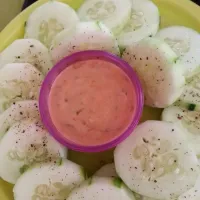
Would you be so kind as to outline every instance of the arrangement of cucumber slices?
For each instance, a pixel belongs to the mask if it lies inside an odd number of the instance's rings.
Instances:
[[[16,40],[0,53],[0,178],[14,185],[14,200],[109,200],[200,200],[200,194],[200,94],[200,34],[191,28],[180,26],[172,26],[159,29],[161,19],[159,10],[155,3],[149,0],[84,0],[77,12],[67,4],[54,0],[49,0],[31,13],[25,24],[24,38]],[[128,138],[118,145],[114,151],[114,163],[105,165],[88,178],[82,166],[67,160],[68,150],[55,140],[42,125],[38,105],[38,98],[40,87],[45,76],[54,65],[65,57],[82,50],[104,50],[122,58],[130,65],[139,77],[144,91],[145,105],[157,108],[164,108],[160,121],[147,121],[139,125]]]

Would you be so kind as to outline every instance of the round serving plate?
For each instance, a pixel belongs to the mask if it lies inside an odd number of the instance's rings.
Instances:
[[[189,0],[177,0],[179,1],[171,0],[152,0],[159,7],[161,18],[161,28],[172,25],[181,25],[185,26],[190,27],[200,32],[200,8]],[[24,30],[24,26],[29,15],[35,8],[48,1],[49,0],[41,0],[29,7],[21,13],[7,25],[7,26],[0,34],[0,52],[15,40],[19,38],[23,38]],[[112,162],[113,158],[113,152],[114,151],[110,150],[105,152],[99,153],[82,153],[71,151],[69,153],[69,159],[77,163],[82,165],[91,173],[92,173],[105,163]],[[0,200],[13,200],[13,196],[12,191],[13,186],[7,183],[0,179]],[[143,113],[142,117],[141,122],[150,119],[154,119],[159,120],[161,112],[161,110],[147,107],[145,107]],[[78,9],[83,1],[84,0],[60,0],[60,1],[68,4],[75,9]]]

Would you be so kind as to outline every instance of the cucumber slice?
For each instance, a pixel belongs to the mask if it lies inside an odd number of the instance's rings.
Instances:
[[[25,167],[27,168],[35,163],[42,162],[48,162],[52,160],[56,160],[61,157],[66,157],[66,151],[65,147],[58,143],[45,129],[40,121],[36,120],[24,120],[20,122],[13,125],[3,138],[0,143],[0,177],[6,181],[15,184],[17,180],[23,172]]]
[[[102,177],[92,177],[94,178],[88,180],[83,183],[77,188],[76,188],[70,193],[68,198],[66,199],[69,200],[78,200],[82,199],[93,200],[108,200],[112,199],[113,200],[135,200],[135,198],[133,194],[123,183],[120,178]]]
[[[154,36],[157,32],[159,28],[160,20],[159,11],[157,7],[152,1],[148,0],[133,0],[133,6],[130,20],[128,22],[118,37],[118,41],[120,46],[125,47],[130,45],[131,44],[136,43],[145,38],[150,36]]]
[[[4,66],[4,67],[0,69],[0,110],[1,112],[7,109],[13,102],[30,99],[31,100],[35,100],[38,98],[39,92],[40,87],[44,78],[44,77],[36,68],[31,65],[27,63],[11,63],[13,64],[8,64]]]
[[[147,38],[134,45],[127,47],[124,52],[122,57],[131,65],[136,72],[139,77],[142,84],[145,96],[145,104],[154,107],[163,108],[175,102],[179,98],[181,94],[183,89],[182,89],[185,83],[185,79],[183,75],[182,76],[181,66],[175,64],[177,57],[176,55],[167,44],[162,41],[155,38]]]
[[[198,157],[200,156],[200,130],[200,125],[199,121],[200,117],[200,112],[196,111],[191,111],[187,109],[175,106],[171,106],[163,110],[162,116],[162,120],[165,121],[176,123],[182,128],[187,130],[186,132],[184,131],[189,141],[192,145]]]
[[[198,74],[197,76],[193,77],[193,79],[189,81],[187,85],[185,86],[181,96],[180,97],[177,103],[175,104],[178,105],[188,105],[193,104],[197,107],[199,108],[200,104],[200,75]]]
[[[188,191],[184,193],[180,196],[179,196],[178,200],[199,200],[200,198],[200,178],[199,176],[194,187]]]
[[[131,0],[122,0],[124,1],[118,0],[86,0],[79,9],[78,12],[79,18],[84,21],[88,21],[95,20],[101,21],[116,34],[120,33],[129,19],[131,14],[131,10],[132,4]]]
[[[51,69],[53,65],[51,59],[48,49],[41,43],[37,40],[33,39],[19,39],[17,40],[16,40],[2,52],[1,51],[0,64],[0,68],[9,63],[29,63],[36,67],[36,68],[44,74],[45,74]]]
[[[21,101],[14,103],[5,111],[0,115],[0,140],[11,126],[18,122],[19,122],[25,119],[34,119],[34,118],[39,120],[40,119],[40,115],[38,106],[38,102],[34,100],[29,100],[25,101]]]
[[[65,29],[59,33],[53,38],[52,43],[50,49],[51,50],[59,46],[63,43],[63,41],[67,40],[73,36],[74,33],[75,35],[76,30],[76,26],[68,29]]]
[[[82,167],[68,160],[63,159],[61,164],[52,163],[46,164],[42,164],[34,167],[30,169],[21,176],[18,180],[14,188],[14,194],[15,200],[65,200],[72,189],[81,183],[85,179],[82,173]],[[26,190],[24,187],[27,185]]]
[[[113,35],[108,29],[107,27],[100,22],[82,22],[75,27],[74,30],[66,31],[63,32],[58,35],[55,39],[53,43],[56,44],[60,44],[57,46],[51,47],[52,52],[51,52],[54,63],[56,63],[60,60],[66,56],[79,51],[86,50],[102,50],[110,52],[114,54],[120,55],[120,53],[116,38]]]
[[[181,194],[194,186],[197,176],[199,173],[199,162],[193,149],[189,146],[186,138],[179,127],[172,123],[159,121],[147,121],[147,122],[140,124],[130,136],[115,149],[114,155],[116,170],[118,174],[130,189],[142,195],[157,199],[175,199]]]
[[[93,32],[97,31],[101,31],[99,24],[103,24],[102,23],[95,21],[97,22],[81,22],[79,23],[75,26],[69,29],[66,29],[57,34],[54,38],[52,42],[51,48],[50,48],[51,50],[57,47],[62,45],[65,42],[69,42],[67,41],[72,40],[74,35],[77,34],[81,34],[86,33],[91,31]]]
[[[179,57],[178,61],[176,62],[181,64],[184,70],[184,75],[188,78],[192,76],[200,71],[200,55],[199,57],[200,51],[200,34],[192,29],[182,26],[170,26],[172,27],[165,28],[159,31],[157,35],[157,37],[161,38],[162,39],[169,44],[174,51]]]
[[[99,169],[95,174],[95,176],[104,177],[118,177],[117,173],[116,172],[114,163],[110,163],[112,164],[108,164]]]
[[[48,47],[50,46],[53,38],[57,34],[63,30],[67,28],[69,28],[75,25],[79,21],[78,17],[76,13],[71,7],[66,4],[60,2],[54,1],[48,1],[50,2],[46,3],[39,7],[34,10],[34,11],[29,17],[26,24],[25,34],[25,38],[34,38],[39,40],[45,45]]]

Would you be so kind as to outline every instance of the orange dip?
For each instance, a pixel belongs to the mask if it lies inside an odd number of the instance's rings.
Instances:
[[[135,112],[135,91],[132,83],[128,76],[119,68],[113,64],[109,62],[97,59],[94,60],[80,61],[68,67],[59,74],[52,86],[49,97],[49,101],[50,115],[53,123],[60,133],[69,140],[74,143],[86,146],[91,146],[104,144],[113,140],[123,133],[131,123]]]

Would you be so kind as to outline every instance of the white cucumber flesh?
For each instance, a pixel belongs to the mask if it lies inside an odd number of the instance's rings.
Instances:
[[[102,50],[107,51],[114,54],[119,55],[120,53],[117,41],[115,37],[114,36],[105,25],[100,22],[81,22],[73,29],[75,30],[64,31],[62,32],[54,39],[53,44],[54,46],[51,47],[51,53],[54,63],[56,63],[62,59],[63,58],[71,54],[79,51],[88,50]],[[66,32],[66,37],[64,36],[65,34]],[[55,45],[55,44],[59,44],[60,45]]]
[[[0,177],[4,180],[13,184],[15,184],[18,178],[23,174],[26,169],[36,163],[55,161],[61,158],[66,158],[67,154],[66,148],[57,142],[48,132],[43,126],[41,122],[37,120],[24,120],[17,123],[12,126],[2,139],[0,143]]]
[[[133,0],[133,4],[132,8],[131,17],[127,23],[123,30],[118,36],[118,41],[120,46],[122,47],[126,47],[130,45],[131,44],[136,43],[147,37],[151,37],[155,35],[159,29],[160,19],[159,11],[157,7],[152,1],[148,0]]]
[[[94,175],[94,176],[103,177],[118,177],[115,167],[115,164],[113,163],[109,163],[111,164],[107,164],[100,168]],[[140,195],[136,193],[134,193],[134,195],[136,199],[137,200],[157,200],[155,199],[154,199]]]
[[[200,198],[200,178],[198,175],[198,178],[194,187],[181,195],[178,197],[178,200],[187,200],[185,199],[190,200],[199,200]]]
[[[14,192],[14,196],[15,200],[36,200],[40,199],[55,200],[63,200],[67,199],[69,192],[83,181],[85,180],[83,173],[83,168],[80,166],[68,160],[62,159],[60,163],[51,163],[36,165],[35,167],[31,168],[20,177],[17,182],[13,190]],[[25,190],[24,186],[27,186]]]
[[[118,0],[108,0],[110,1],[104,0],[88,0],[83,3],[81,7],[79,8],[78,13],[79,18],[83,21],[101,21],[110,29],[111,29],[114,34],[116,34],[120,33],[129,19],[131,14],[132,2],[131,0],[122,0],[124,1]]]
[[[69,40],[72,39],[72,38],[74,34],[87,32],[88,30],[91,31],[100,31],[99,22],[95,21],[97,22],[81,22],[74,26],[69,29],[66,29],[57,34],[54,38],[52,42],[51,48],[49,49],[53,49],[63,44],[64,42]]]
[[[176,123],[178,125],[182,128],[186,130],[187,131],[183,131],[186,135],[188,139],[195,151],[197,156],[199,157],[200,155],[200,122],[199,124],[200,116],[200,112],[193,110],[196,108],[192,105],[191,105],[186,108],[175,106],[171,106],[167,108],[165,108],[162,114],[162,120],[165,121]]]
[[[68,200],[77,200],[81,199],[94,200],[108,200],[112,199],[119,200],[135,200],[135,198],[132,192],[125,186],[120,178],[102,177],[93,177],[83,183],[78,187],[73,190],[70,194],[68,198]]]
[[[199,163],[194,150],[188,143],[187,139],[183,133],[183,130],[174,124],[168,122],[156,121],[146,121],[138,126],[131,135],[116,148],[114,154],[115,164],[117,173],[128,187],[135,192],[145,196],[157,199],[175,199],[184,192],[193,187],[196,181],[199,170]]]
[[[176,62],[177,56],[167,44],[161,40],[159,40],[156,38],[147,38],[134,45],[127,47],[123,53],[122,58],[130,64],[133,68],[137,74],[141,82],[144,92],[145,104],[152,107],[164,108],[170,105],[176,101],[180,96],[183,90],[183,87],[185,83],[185,79],[182,73],[182,67],[174,63]]]
[[[27,100],[36,100],[38,99],[40,87],[44,78],[43,74],[36,69],[35,67],[30,64],[26,63],[11,63],[13,64],[8,64],[4,66],[4,67],[0,69],[0,111],[2,112],[8,108],[11,104],[18,101]]]
[[[45,46],[50,47],[52,41],[56,34],[57,34],[63,30],[66,29],[73,27],[75,24],[79,22],[79,21],[78,17],[76,13],[69,5],[56,1],[49,1],[34,10],[29,17],[26,23],[25,32],[25,38],[33,38],[37,39],[42,42]]]
[[[182,67],[184,71],[184,74],[186,78],[190,78],[191,77],[197,73],[200,72],[200,56],[199,58],[200,50],[200,37],[199,33],[194,30],[193,29],[182,26],[171,26],[160,30],[156,36],[157,37],[162,39],[170,45],[172,49],[176,52],[179,57],[176,62],[183,66]]]
[[[3,51],[1,52],[0,61],[0,68],[1,68],[5,65],[11,63],[29,63],[31,64],[44,74],[48,74],[47,73],[53,66],[52,60],[48,50],[41,42],[35,39],[19,39],[17,40],[16,40]]]
[[[10,127],[16,123],[21,121],[25,119],[40,119],[40,115],[39,111],[38,102],[35,100],[27,100],[25,101],[19,101],[15,103],[15,102],[6,110],[0,115],[0,140],[4,135],[7,131],[8,131]]]
[[[183,91],[179,99],[176,103],[176,105],[180,105],[185,106],[183,105],[188,105],[192,104],[195,105],[195,109],[198,109],[199,111],[200,105],[200,75],[198,74],[194,77],[188,81],[187,80],[187,84],[184,87]]]

